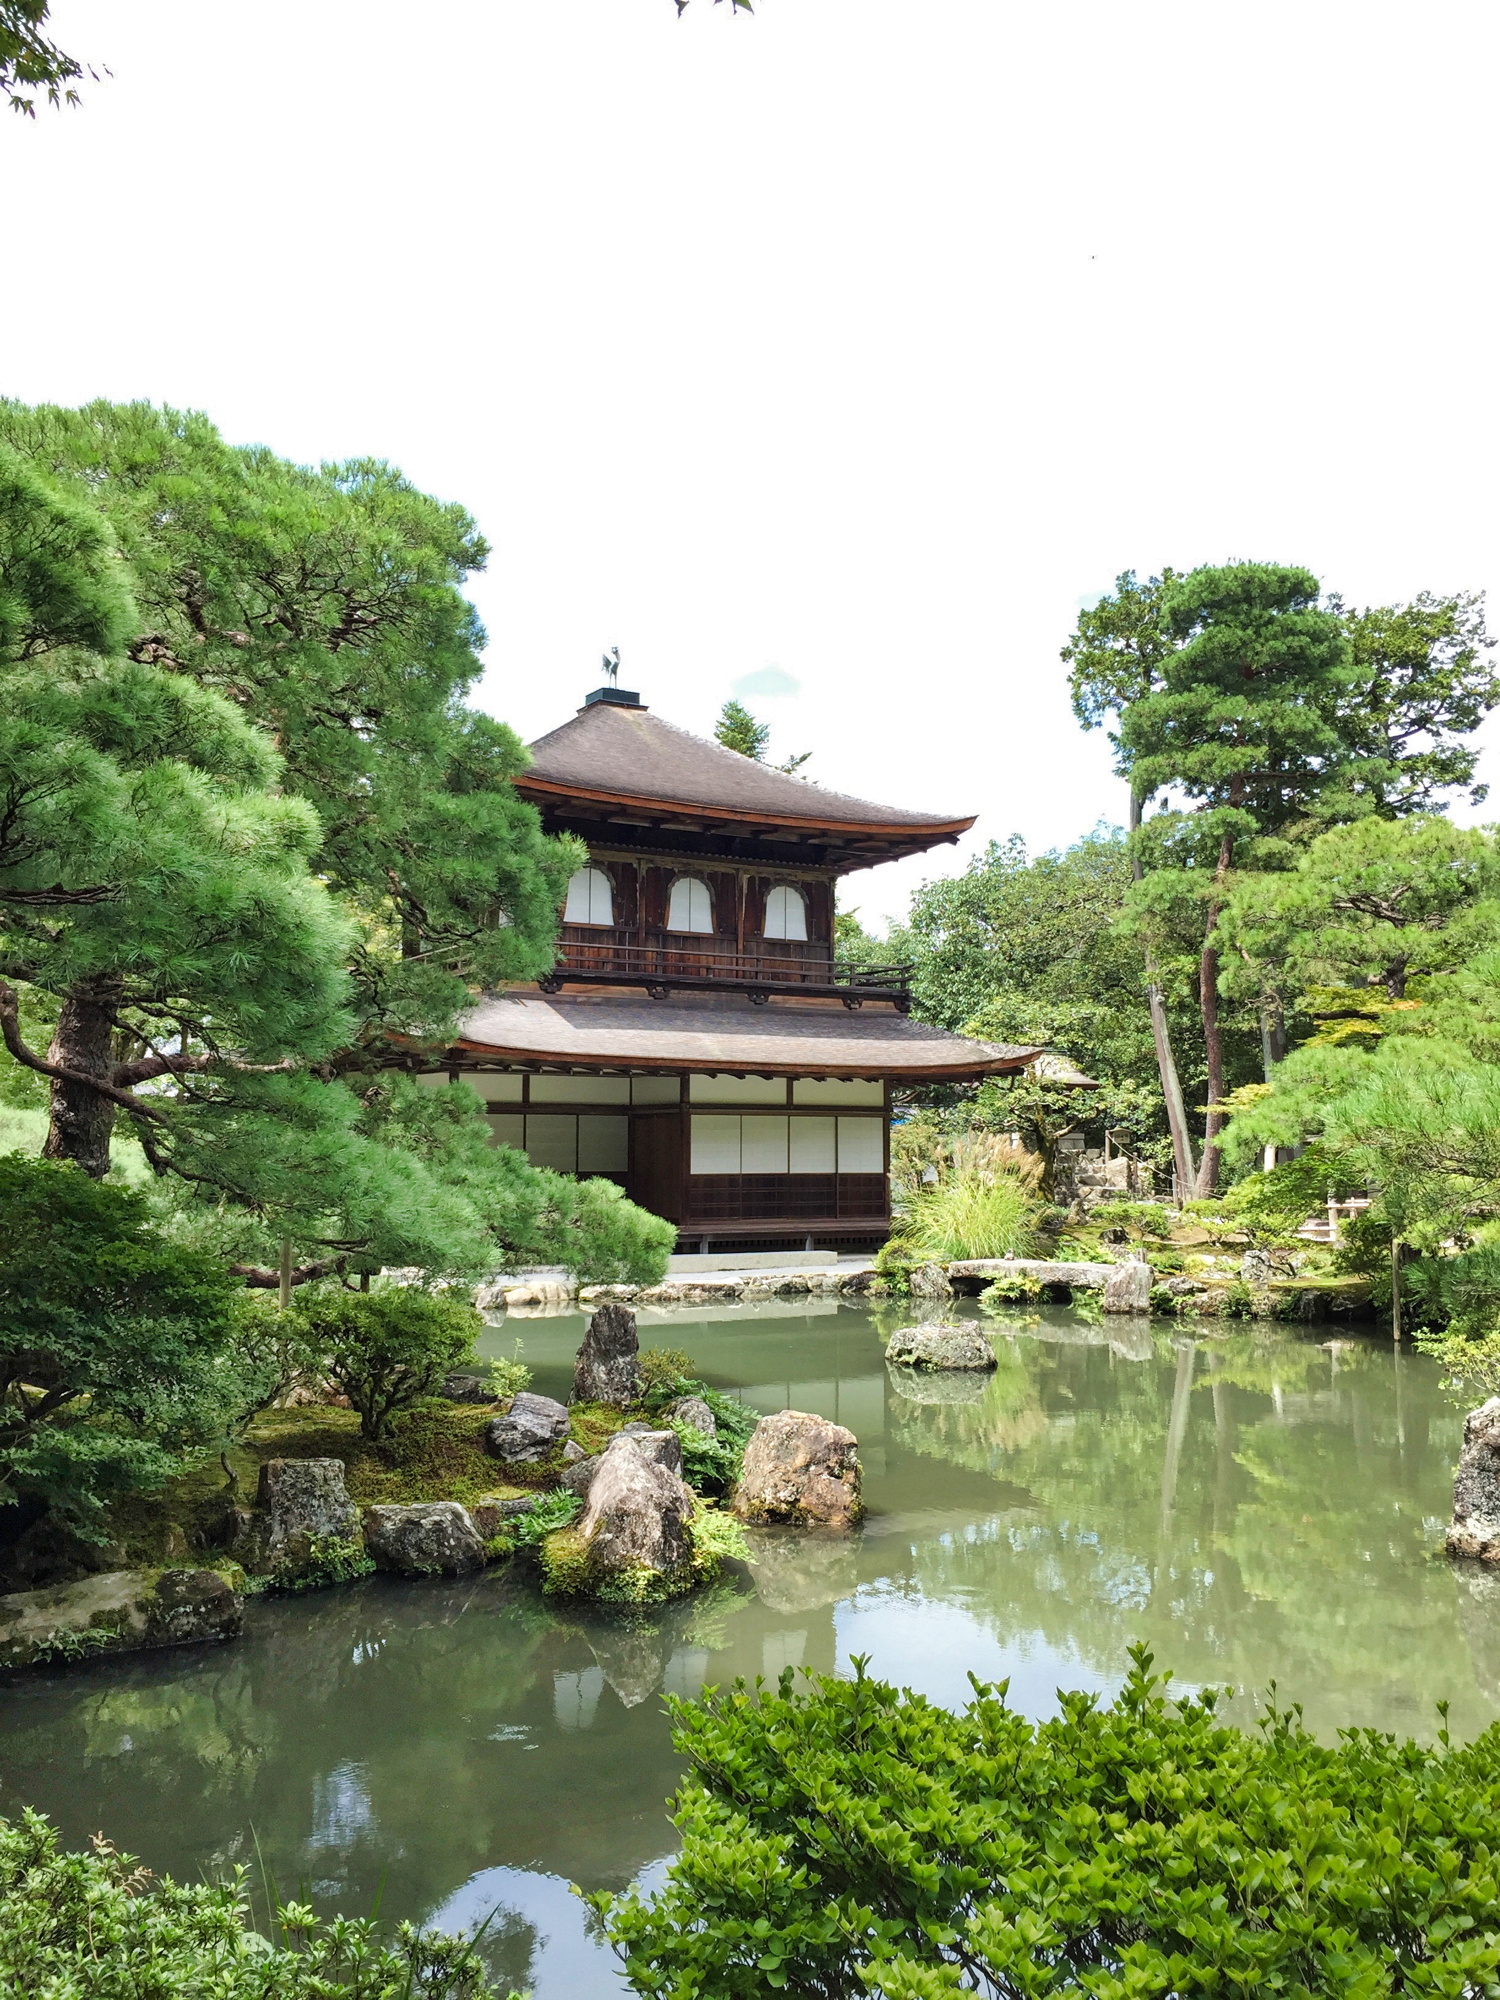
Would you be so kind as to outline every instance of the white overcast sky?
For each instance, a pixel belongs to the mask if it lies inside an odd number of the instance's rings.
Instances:
[[[378,454],[474,512],[495,553],[474,591],[491,637],[480,701],[530,738],[568,717],[617,643],[627,684],[669,719],[705,733],[736,682],[774,666],[794,692],[746,697],[825,783],[881,801],[981,815],[972,841],[1018,832],[1043,849],[1124,811],[1104,743],[1073,724],[1057,654],[1077,611],[1121,571],[1244,557],[1305,563],[1353,602],[1496,581],[1495,121],[1500,15],[1492,1],[1010,5],[998,0],[763,0],[754,19],[696,0],[680,22],[669,0],[63,0],[53,12],[62,45],[111,70],[76,111],[0,120],[6,247],[0,389],[28,400],[149,399],[206,410],[228,435],[304,460]],[[866,918],[889,917],[919,879],[962,865],[948,848],[849,884]]]

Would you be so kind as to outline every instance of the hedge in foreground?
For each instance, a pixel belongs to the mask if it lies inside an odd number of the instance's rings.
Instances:
[[[960,1994],[1166,2000],[1167,1996],[1489,1997],[1500,1993],[1500,1724],[1469,1747],[1428,1749],[1369,1731],[1348,1731],[1330,1748],[1303,1730],[1298,1712],[1269,1709],[1251,1733],[1219,1720],[1214,1693],[1172,1702],[1139,1648],[1128,1682],[1112,1708],[1083,1693],[1064,1696],[1061,1718],[1036,1726],[1006,1707],[1005,1685],[982,1687],[960,1715],[866,1677],[814,1679],[804,1693],[744,1685],[673,1705],[676,1742],[693,1767],[676,1805],[685,1843],[660,1894],[594,1897],[636,1992],[676,2000],[725,2000],[777,1990],[827,2000],[865,1994],[913,2000]]]
[[[480,1959],[468,1942],[400,1926],[393,1941],[382,1941],[369,1921],[339,1918],[320,1925],[304,1907],[285,1904],[279,1912],[280,1948],[253,1930],[240,1884],[187,1886],[152,1876],[97,1835],[89,1855],[60,1851],[56,1832],[42,1816],[28,1811],[15,1823],[0,1822],[0,2000],[239,2000],[487,2000],[491,1993]]]

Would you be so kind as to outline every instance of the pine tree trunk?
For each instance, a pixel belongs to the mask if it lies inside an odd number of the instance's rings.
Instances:
[[[108,1171],[115,1103],[86,1083],[53,1079],[50,1096],[50,1124],[43,1150],[44,1158],[76,1163],[93,1178],[102,1179]],[[69,993],[63,1003],[48,1056],[49,1062],[106,1083],[112,1082],[114,1021],[111,997],[92,987],[82,986]]]
[[[1164,998],[1156,977],[1153,957],[1148,948],[1145,953],[1148,1008],[1173,1151],[1178,1187],[1185,1192],[1194,1185],[1195,1173],[1192,1140],[1171,1039]],[[1130,832],[1133,837],[1142,823],[1143,802],[1132,785],[1130,801]],[[1141,881],[1143,868],[1132,840],[1131,855],[1132,878]]]
[[[1215,871],[1215,893],[1207,912],[1205,941],[1200,960],[1200,1011],[1203,1027],[1208,1078],[1208,1104],[1204,1143],[1196,1189],[1200,1200],[1213,1196],[1221,1158],[1219,1135],[1224,1121],[1219,1106],[1225,1094],[1223,1046],[1219,1017],[1218,954],[1211,941],[1222,905],[1219,893],[1231,865],[1233,846],[1231,834],[1224,832]],[[1243,784],[1237,777],[1231,785],[1230,803],[1235,806],[1242,804]]]

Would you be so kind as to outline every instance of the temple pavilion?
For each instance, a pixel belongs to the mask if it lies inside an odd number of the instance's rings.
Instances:
[[[469,1082],[485,1100],[494,1137],[548,1168],[616,1180],[631,1199],[677,1225],[680,1249],[855,1249],[882,1241],[889,1226],[889,1129],[892,1092],[931,1082],[972,1080],[1026,1066],[1040,1051],[972,1041],[910,1018],[906,968],[841,965],[834,950],[834,888],[841,875],[957,840],[974,819],[900,810],[833,793],[686,732],[652,713],[633,692],[604,686],[567,722],[532,745],[533,763],[515,785],[540,811],[546,831],[580,836],[590,857],[569,883],[554,970],[539,983],[491,993],[473,1009],[446,1061],[446,1076]]]

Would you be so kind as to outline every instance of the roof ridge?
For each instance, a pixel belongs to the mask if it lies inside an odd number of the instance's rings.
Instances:
[[[855,808],[848,816],[867,824],[904,825],[915,827],[952,826],[973,817],[959,813],[940,814],[890,806],[832,789],[816,780],[785,772],[693,732],[645,707],[627,707],[601,703],[586,707],[529,746],[534,759],[529,771],[517,774],[522,785],[533,774],[539,782],[589,785],[590,780],[578,771],[548,773],[544,752],[581,733],[623,742],[625,729],[637,736],[643,729],[663,733],[691,749],[695,762],[708,761],[724,773],[732,791],[734,778],[750,779],[750,790],[764,795],[758,807],[745,797],[718,800],[686,796],[682,790],[662,789],[672,781],[658,773],[641,773],[630,781],[635,796],[658,798],[676,803],[767,811],[812,820],[830,817],[830,808]],[[597,789],[616,789],[603,771],[591,781]],[[677,783],[691,785],[690,772]]]

